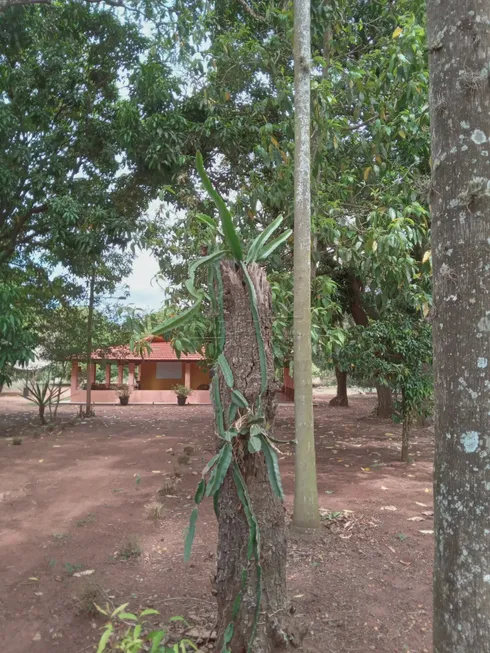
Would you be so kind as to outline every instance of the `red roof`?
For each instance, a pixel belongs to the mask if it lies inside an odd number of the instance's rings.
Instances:
[[[92,353],[92,360],[120,360],[132,362],[140,362],[144,360],[163,361],[195,361],[204,360],[204,356],[198,352],[187,354],[182,354],[179,359],[176,353],[170,343],[162,341],[162,338],[155,338],[150,342],[151,352],[146,352],[141,356],[132,351],[129,346],[124,345],[113,347],[103,350],[98,350]]]

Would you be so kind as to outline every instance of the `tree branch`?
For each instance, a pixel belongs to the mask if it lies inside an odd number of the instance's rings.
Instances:
[[[247,13],[249,13],[254,19],[259,21],[262,22],[266,22],[266,17],[262,16],[256,12],[247,4],[246,0],[238,0],[239,3],[243,6]]]

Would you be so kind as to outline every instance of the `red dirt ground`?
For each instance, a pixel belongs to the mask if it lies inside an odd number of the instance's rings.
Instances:
[[[80,597],[89,582],[103,589],[105,597],[115,606],[129,601],[131,610],[153,606],[167,616],[180,614],[199,627],[213,625],[215,613],[211,582],[215,566],[216,524],[211,502],[202,503],[191,565],[183,565],[183,539],[197,477],[214,448],[211,407],[98,406],[95,418],[33,439],[35,408],[19,398],[0,398],[0,620],[4,653],[78,653],[93,651],[104,620],[80,614]],[[432,534],[432,516],[421,514],[432,509],[432,475],[433,435],[426,429],[415,430],[412,445],[413,465],[399,464],[400,430],[397,425],[369,417],[374,403],[372,397],[355,397],[349,409],[329,407],[322,399],[315,408],[319,495],[322,508],[332,519],[325,519],[321,539],[314,543],[291,541],[288,564],[289,592],[297,614],[310,627],[304,649],[316,653],[422,653],[431,650],[431,594]],[[157,491],[177,467],[183,472],[182,480],[173,496],[163,497],[164,510],[160,521],[154,523],[145,518],[144,505],[157,498]],[[294,460],[289,450],[281,461],[288,513],[292,513]],[[293,407],[279,407],[276,435],[284,439],[293,437]],[[123,561],[117,554],[126,536],[136,535],[144,553],[138,558]],[[189,465],[178,465],[177,458],[189,444],[195,447]],[[76,408],[64,405],[60,410],[62,421],[73,416]],[[74,569],[95,570],[89,578],[75,578]],[[13,447],[10,437],[23,434],[23,444]],[[409,521],[411,517],[423,517],[425,521]]]

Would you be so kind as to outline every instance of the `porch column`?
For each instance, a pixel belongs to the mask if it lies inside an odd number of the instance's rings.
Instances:
[[[118,385],[122,385],[123,381],[123,364],[119,362],[118,363],[118,370],[117,381]]]
[[[90,380],[92,384],[94,384],[96,380],[96,363],[92,361],[90,365]]]
[[[105,382],[106,386],[109,386],[111,382],[111,365],[110,363],[106,363],[105,370]]]
[[[186,361],[184,371],[185,369],[185,378],[184,385],[189,388],[191,387],[191,365],[188,361],[187,363]]]
[[[134,388],[135,365],[135,364],[136,363],[129,363],[128,370],[128,387],[132,389]]]
[[[73,396],[76,392],[78,388],[78,380],[79,366],[78,361],[72,361],[71,380],[71,395]]]

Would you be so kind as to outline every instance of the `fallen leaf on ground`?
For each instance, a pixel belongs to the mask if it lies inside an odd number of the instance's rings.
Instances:
[[[388,548],[393,554],[396,554],[396,550],[392,547],[388,545],[387,549]]]
[[[380,489],[384,491],[387,491],[388,489],[387,487],[383,486],[382,485]]]
[[[397,511],[398,509],[397,507],[392,505],[387,505],[389,506],[383,506],[382,505],[381,510],[388,511]]]
[[[415,504],[421,507],[427,507],[427,505],[423,503],[416,501]]]
[[[293,596],[293,598],[300,598],[304,597],[304,594],[300,594]]]
[[[434,512],[430,510],[426,511],[423,511],[422,514],[426,516],[434,516]]]
[[[44,462],[44,459],[41,459],[37,462],[41,463]]]
[[[41,639],[41,635],[39,632],[37,633],[33,636],[32,641],[40,641]]]
[[[419,516],[415,516],[410,518],[409,518],[406,520],[415,522],[424,521],[424,518]]]
[[[434,531],[432,530],[421,530],[419,531],[421,534],[425,534],[430,535],[434,534]]]
[[[79,578],[77,577],[82,577],[91,575],[96,572],[94,571],[96,570],[85,570],[83,571],[74,573],[73,576]]]
[[[36,577],[29,577],[29,580],[34,581],[38,581],[40,580]]]
[[[371,471],[370,467],[364,467],[366,468],[361,467],[361,470],[367,473],[370,472],[371,472]]]

